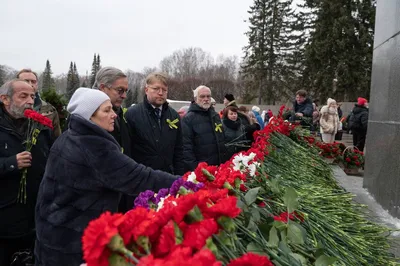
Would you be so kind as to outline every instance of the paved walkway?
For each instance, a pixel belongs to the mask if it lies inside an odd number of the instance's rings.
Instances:
[[[394,230],[399,230],[391,233],[392,244],[391,242],[392,252],[396,257],[400,257],[400,225],[400,220],[390,215],[387,211],[383,209],[381,205],[376,202],[374,198],[370,195],[368,191],[363,188],[363,178],[356,176],[347,176],[344,172],[340,167],[336,165],[332,165],[333,172],[336,179],[341,186],[347,191],[355,195],[354,200],[355,201],[368,207],[367,214],[371,220],[377,223],[383,224],[388,227]]]

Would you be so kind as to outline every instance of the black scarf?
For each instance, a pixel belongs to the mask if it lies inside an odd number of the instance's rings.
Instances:
[[[241,125],[241,121],[238,119],[235,121],[233,121],[225,117],[224,119],[223,117],[223,122],[225,126],[233,130],[237,130],[240,126]]]

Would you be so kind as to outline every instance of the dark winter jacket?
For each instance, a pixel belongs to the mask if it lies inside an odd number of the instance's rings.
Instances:
[[[360,106],[356,104],[352,111],[351,117],[349,119],[349,127],[353,132],[357,132],[361,133],[363,132],[367,132],[368,122],[368,108],[364,107],[365,106]]]
[[[130,157],[132,157],[132,149],[131,138],[129,130],[127,121],[125,116],[128,109],[120,107],[122,108],[113,108],[117,115],[117,117],[115,120],[114,131],[111,132],[111,134],[118,143],[122,148],[123,149],[123,153]]]
[[[249,149],[251,145],[252,140],[251,136],[254,131],[259,129],[259,125],[255,124],[246,126],[243,125],[239,119],[236,121],[229,120],[228,118],[223,118],[223,130],[225,139],[225,143],[227,154],[226,158],[228,159],[232,157],[232,155],[241,151]]]
[[[26,147],[22,144],[26,139],[27,123],[27,119],[14,119],[9,116],[2,103],[0,103],[0,218],[0,238],[12,238],[32,234],[35,227],[34,222],[34,211],[40,183],[44,174],[47,159],[52,142],[53,136],[51,130],[41,126],[41,131],[37,138],[37,143],[33,146],[31,151],[32,157],[32,166],[28,168],[27,177],[27,204],[17,203],[17,199],[22,171],[18,169],[16,155],[21,152],[25,151]]]
[[[36,210],[37,239],[35,249],[35,254],[39,265],[52,265],[63,266],[80,265],[82,253],[81,238],[84,230],[90,221],[98,217],[105,211],[116,212],[120,196],[120,192],[132,195],[147,189],[157,191],[161,188],[168,188],[177,177],[160,171],[156,171],[139,164],[121,152],[120,146],[108,132],[94,124],[76,115],[71,115],[69,125],[69,129],[60,136],[54,144],[50,152],[49,159],[44,177],[40,187]]]
[[[167,101],[162,107],[160,125],[153,107],[145,97],[143,102],[129,108],[126,114],[126,119],[128,123],[132,137],[132,158],[139,163],[143,164],[156,170],[160,170],[178,175],[184,175],[183,162],[182,129],[179,115],[173,108],[169,107]]]
[[[302,104],[298,104],[296,100],[293,103],[293,107],[294,113],[302,113],[304,117],[312,117],[313,111],[313,106],[312,101],[310,98],[306,98],[304,102]]]
[[[200,107],[196,103],[192,103],[189,108],[188,112],[184,117],[182,121],[183,135],[183,140],[184,162],[186,171],[191,171],[195,169],[199,162],[206,162],[210,165],[218,165],[224,162],[226,154],[224,143],[224,137],[222,123],[218,114],[214,111],[213,107],[206,110]]]

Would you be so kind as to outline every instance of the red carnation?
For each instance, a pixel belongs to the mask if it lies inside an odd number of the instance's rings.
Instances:
[[[191,224],[188,225],[185,229],[183,233],[184,237],[183,245],[185,246],[194,248],[198,250],[202,249],[205,245],[207,239],[218,232],[218,226],[215,220],[213,219],[207,219],[202,221]]]
[[[48,118],[35,111],[30,109],[26,109],[24,112],[24,116],[37,122],[52,129],[53,129],[52,121]]]
[[[84,258],[88,266],[105,266],[109,265],[108,257],[110,256],[110,251],[107,246],[110,242],[112,238],[118,234],[118,227],[124,220],[124,216],[121,214],[112,214],[109,212],[104,212],[100,217],[96,219],[91,221],[85,230],[82,238]]]
[[[348,162],[351,162],[351,160],[348,156],[345,160]]]
[[[227,266],[274,266],[272,262],[270,261],[268,257],[259,255],[252,253],[246,253],[241,257],[234,260],[230,262]]]

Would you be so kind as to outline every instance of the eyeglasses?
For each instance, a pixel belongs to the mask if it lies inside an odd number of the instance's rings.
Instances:
[[[125,93],[129,92],[128,91],[128,89],[122,88],[121,87],[117,88],[111,87],[107,87],[114,90],[118,92],[117,93],[121,96]]]
[[[147,85],[146,87],[150,88],[154,91],[156,92],[160,92],[161,91],[163,93],[167,93],[168,91],[168,89],[167,88],[155,87],[154,87]]]

